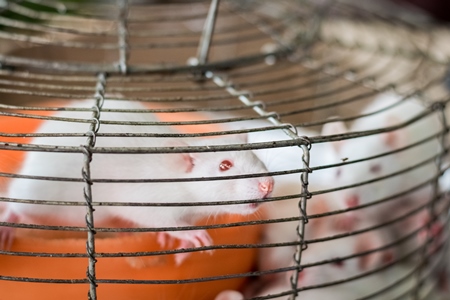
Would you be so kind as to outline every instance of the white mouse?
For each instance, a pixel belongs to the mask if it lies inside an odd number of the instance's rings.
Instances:
[[[300,273],[297,286],[299,290],[298,299],[336,299],[340,300],[355,299],[367,296],[380,290],[394,283],[413,270],[414,265],[401,264],[387,265],[392,262],[395,256],[390,248],[365,255],[346,259],[345,257],[379,248],[387,244],[385,233],[376,231],[372,231],[362,234],[310,245],[302,254],[302,265],[320,262],[327,263],[304,268]],[[291,272],[287,272],[285,277],[261,284],[260,289],[256,294],[246,295],[246,299],[286,293],[292,293],[292,287],[290,281]],[[413,290],[416,285],[417,276],[412,276],[401,283],[395,284],[394,289],[374,297],[374,299],[392,299],[408,291]],[[426,280],[420,292],[422,296],[429,293],[433,287],[430,280]],[[346,279],[350,281],[324,287],[318,285],[341,281],[345,281]],[[372,271],[376,273],[357,279],[350,279],[354,277]],[[289,296],[279,296],[272,299],[289,299]],[[376,270],[381,267],[387,267],[383,270]],[[435,299],[433,293],[430,299]],[[336,234],[330,231],[331,236]],[[413,299],[412,296],[405,299]]]
[[[344,257],[356,253],[360,253],[382,247],[393,241],[389,231],[383,229],[379,229],[347,237],[308,244],[307,249],[302,252],[301,265],[339,257]],[[294,272],[284,271],[269,275],[260,276],[255,282],[248,285],[244,291],[244,295],[248,298],[281,292],[285,292],[291,289],[290,278]],[[296,266],[292,256],[296,250],[294,246],[262,248],[259,254],[259,262],[258,266],[260,271],[265,271]],[[395,251],[392,247],[381,251],[362,256],[358,258],[347,261],[345,267],[346,273],[355,275],[362,272],[369,271],[384,264],[395,256]],[[307,233],[306,240],[321,239],[340,234],[345,232],[335,227],[333,217],[328,216],[320,220],[311,220],[311,224],[306,225],[312,227]],[[303,269],[299,274],[299,286],[304,286],[324,283],[334,279],[336,272],[323,275],[321,269],[330,267],[320,266]],[[316,199],[318,207],[311,205],[312,213],[317,213],[321,210],[327,211],[327,207],[320,197]],[[373,224],[360,222],[356,224],[359,230],[370,228]],[[340,268],[345,265],[340,262],[330,266],[334,268]],[[279,298],[287,300],[288,296],[283,296]],[[295,230],[294,226],[285,230]]]
[[[349,259],[345,259],[345,257],[358,253],[374,250],[388,244],[387,237],[380,231],[372,231],[361,234],[332,240],[309,244],[307,249],[303,251],[301,263],[303,265],[336,259],[340,260],[315,266],[305,267],[299,274],[297,288],[303,288],[323,284],[353,276],[372,270],[379,267],[392,260],[393,256],[392,250],[388,249]],[[261,281],[259,290],[252,294],[244,293],[247,298],[267,296],[276,294],[292,292],[291,279],[293,272],[285,272],[282,277],[277,277],[269,281]],[[341,291],[339,286],[301,291],[298,296],[298,299],[336,299],[332,295],[339,291],[338,299],[353,299],[355,295],[351,289]],[[323,223],[319,223],[320,230],[325,230],[329,237],[340,233],[327,226],[322,226]],[[289,299],[288,295],[275,298],[273,299]],[[295,265],[291,261],[290,266]],[[323,232],[321,236],[327,235]]]
[[[141,227],[160,227],[191,226],[201,217],[214,216],[221,213],[249,214],[255,212],[259,206],[257,200],[270,196],[273,186],[273,179],[268,176],[242,179],[167,183],[109,183],[95,182],[92,186],[92,202],[194,203],[199,204],[203,202],[254,199],[255,203],[205,206],[143,206],[139,207],[127,206],[95,206],[94,220],[96,225],[109,218],[119,218]],[[132,179],[197,178],[262,173],[268,172],[263,163],[250,151],[236,151],[218,152],[167,154],[110,154],[94,153],[90,167],[91,179]],[[39,180],[16,178],[11,181],[8,188],[7,197],[18,199],[77,202],[85,202],[83,194],[84,182]],[[27,153],[19,173],[25,175],[80,179],[84,158],[83,153],[57,153],[32,151]],[[48,205],[28,204],[9,202],[3,222],[17,222],[23,214],[28,217],[41,219],[55,219],[56,225],[84,226],[86,210],[85,206]],[[241,137],[237,136],[213,139],[165,139],[149,137],[100,137],[96,139],[96,147],[161,147],[241,144],[247,142]],[[121,125],[107,124],[107,121],[147,122],[158,121],[153,114],[127,112],[118,113],[101,111],[100,133],[177,133],[171,129],[157,126]],[[186,231],[165,231],[171,236],[181,240],[180,248],[212,245],[211,239],[205,230],[188,230]],[[89,123],[58,122],[44,121],[36,133],[86,133],[89,128]],[[86,137],[35,137],[32,143],[43,145],[79,146],[86,144]],[[134,102],[122,102],[105,100],[104,108],[131,109],[146,109],[144,105]],[[14,234],[12,227],[0,227],[0,244],[2,248],[10,247]],[[92,112],[70,112],[63,111],[55,113],[54,117],[65,117],[91,119]],[[76,108],[83,107],[90,108],[92,103],[88,101],[73,101],[68,107]],[[175,256],[177,263],[181,263],[188,254],[180,253]]]
[[[290,196],[293,198],[266,203],[263,210],[265,219],[272,220],[283,218],[294,218],[300,215],[298,195],[302,192],[301,187],[300,172],[290,174],[273,176],[275,182],[272,197]],[[253,150],[254,152],[265,165],[270,172],[286,171],[303,169],[303,150],[297,146],[282,147]],[[290,246],[276,247],[259,248],[258,270],[264,271],[289,265],[293,260],[295,248]],[[297,228],[299,221],[269,223],[265,225],[260,243],[264,244],[288,242],[294,242],[298,240]],[[333,163],[332,151],[327,149],[332,146],[326,143],[313,144],[310,153],[310,167],[315,167]],[[248,143],[256,143],[288,140],[292,139],[281,129],[248,132]],[[334,198],[332,203],[324,204],[324,197],[318,196],[308,200],[307,214],[315,214],[329,212],[330,208],[339,209],[345,209],[344,205],[337,204]],[[248,120],[222,124],[225,129],[256,129],[274,126],[267,120]],[[309,190],[319,190],[321,183],[332,179],[332,174],[327,170],[317,170],[309,175]],[[315,236],[315,229],[320,219],[311,219],[307,226],[305,239]],[[305,128],[297,127],[298,136],[314,137],[320,133]],[[232,115],[216,114],[214,117],[223,119],[237,117]],[[268,281],[277,274],[263,276]]]
[[[387,299],[407,299],[411,300],[416,299],[413,295],[414,291],[417,286],[417,279],[415,275],[409,276],[413,269],[412,266],[404,265],[403,264],[390,266],[387,270],[359,279],[326,287],[318,287],[311,289],[300,291],[296,299],[307,300],[327,299],[344,300],[365,298],[370,296],[370,299],[382,300]],[[223,300],[234,300],[253,299],[257,297],[273,296],[269,299],[287,300],[292,298],[288,295],[276,297],[273,295],[279,295],[285,293],[293,294],[291,284],[286,281],[276,281],[264,286],[260,293],[252,297],[230,298],[223,298]],[[440,297],[438,293],[432,289],[436,288],[429,279],[424,279],[424,285],[420,287],[419,295],[420,299],[430,299],[435,300],[446,299],[446,296]],[[349,277],[341,268],[337,267],[322,268],[317,275],[323,275],[331,273],[336,275],[340,275],[338,280],[343,280]],[[390,288],[393,284],[393,288],[386,291],[381,291],[386,288]],[[406,279],[397,284],[394,283],[403,279]]]
[[[432,114],[421,120],[401,129],[380,134],[346,140],[336,143],[334,149],[335,160],[345,160],[350,161],[365,158],[401,148],[419,141],[441,130],[442,125],[436,114]],[[441,149],[438,139],[434,139],[426,143],[408,150],[378,158],[334,168],[334,178],[329,183],[331,188],[355,184],[398,172],[439,153]],[[435,162],[432,161],[420,167],[406,173],[368,184],[349,188],[329,194],[332,198],[340,198],[349,207],[367,204],[405,191],[435,176],[438,170]],[[425,111],[425,107],[418,99],[410,98],[398,105],[380,113],[355,121],[349,131],[354,132],[382,128],[399,124],[408,120]],[[416,191],[381,204],[360,210],[372,218],[386,221],[397,218],[402,207],[412,209],[430,200],[432,193],[432,185],[429,184]],[[401,97],[393,93],[379,95],[361,114],[373,112],[381,109],[400,101]],[[328,134],[335,134],[340,132],[328,132]],[[341,123],[339,127],[346,127]]]

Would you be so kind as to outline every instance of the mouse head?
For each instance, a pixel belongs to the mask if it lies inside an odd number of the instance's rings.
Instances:
[[[181,174],[180,177],[191,178],[201,178],[246,175],[262,173],[267,173],[267,170],[262,162],[255,156],[253,151],[221,151],[213,152],[181,153],[171,162],[177,164]],[[248,200],[253,199],[260,200],[270,196],[273,188],[273,177],[263,176],[238,179],[227,179],[206,181],[190,182],[184,182],[183,186],[187,192],[186,199],[189,200],[189,194],[194,194],[199,202],[238,200]],[[218,211],[241,214],[246,214],[255,212],[259,205],[258,203],[249,203],[245,204],[203,206],[204,213],[216,214]],[[236,136],[231,137],[210,139],[205,139],[197,141],[191,141],[185,144],[179,143],[178,146],[196,146],[219,145],[242,144],[246,144],[246,135]]]
[[[395,131],[380,134],[346,140],[331,144],[328,150],[333,153],[336,163],[343,160],[354,160],[363,159],[380,154],[391,151],[403,145],[403,132]],[[356,184],[360,182],[373,180],[401,170],[402,166],[399,160],[398,154],[391,154],[378,158],[376,158],[328,169],[329,177],[332,177],[333,187],[338,187]],[[359,186],[349,188],[335,192],[329,195],[338,200],[339,208],[346,208],[353,207],[368,203],[390,196],[395,193],[402,187],[402,175],[392,177]],[[322,134],[326,135],[342,133],[345,127],[343,123],[339,123],[332,126],[324,126]],[[372,207],[366,211],[372,210],[376,207]]]
[[[390,262],[393,258],[393,251],[388,249],[350,258],[346,257],[362,253],[379,248],[384,245],[383,240],[379,233],[374,231],[365,233],[360,235],[351,236],[314,244],[310,244],[307,249],[303,252],[302,259],[302,265],[307,264],[324,261],[328,261],[328,263],[323,264],[306,268],[299,274],[298,286],[307,286],[321,284],[341,280],[361,274],[382,266]]]

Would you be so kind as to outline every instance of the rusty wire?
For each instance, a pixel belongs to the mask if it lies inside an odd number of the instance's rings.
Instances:
[[[418,25],[386,17],[381,13],[334,1],[326,11],[309,1],[282,1],[272,4],[268,1],[192,1],[163,4],[158,1],[143,3],[125,0],[92,2],[86,8],[70,3],[61,8],[55,0],[33,0],[55,11],[38,13],[16,1],[8,1],[0,12],[9,11],[39,20],[34,23],[0,17],[0,43],[7,45],[19,44],[23,47],[50,48],[77,54],[76,59],[36,57],[16,51],[0,51],[0,116],[22,119],[35,119],[89,124],[91,131],[70,133],[0,132],[0,145],[0,150],[82,153],[86,158],[80,178],[37,176],[1,172],[1,178],[23,178],[71,182],[85,182],[85,202],[58,202],[1,197],[0,201],[52,205],[87,206],[87,226],[53,226],[0,222],[1,226],[32,229],[88,232],[87,253],[48,253],[0,251],[1,255],[48,257],[84,257],[89,259],[87,278],[69,279],[19,277],[0,275],[0,280],[57,283],[90,284],[89,299],[97,299],[96,288],[98,284],[182,284],[249,277],[294,271],[292,289],[278,295],[301,295],[301,291],[347,282],[372,273],[314,287],[298,287],[296,278],[303,269],[332,262],[333,260],[303,265],[301,255],[307,245],[359,234],[391,225],[428,208],[433,211],[433,217],[449,221],[445,211],[434,212],[434,204],[447,199],[435,189],[431,204],[413,209],[397,219],[361,230],[314,240],[304,239],[308,220],[324,218],[381,204],[437,181],[443,173],[440,159],[447,151],[444,143],[448,129],[444,123],[442,131],[405,148],[358,160],[363,161],[394,154],[422,144],[434,138],[442,138],[443,151],[431,157],[422,158],[409,167],[387,176],[332,189],[310,191],[308,173],[359,162],[351,161],[330,165],[310,167],[309,156],[314,155],[315,145],[387,132],[406,127],[428,116],[444,112],[430,105],[430,109],[400,125],[332,136],[298,137],[297,129],[316,128],[332,121],[326,117],[339,113],[343,115],[333,121],[351,121],[365,117],[351,107],[361,107],[379,93],[390,90],[398,91],[405,99],[418,94],[427,103],[449,103],[448,92],[438,91],[447,77],[446,70],[450,55],[438,53],[434,50],[435,37]],[[95,208],[100,205],[143,206],[194,206],[195,202],[172,203],[154,202],[139,203],[119,202],[95,202],[89,189],[92,184],[127,182],[172,182],[223,180],[298,173],[302,193],[268,198],[262,201],[275,203],[291,199],[300,199],[297,217],[200,226],[145,228],[95,228]],[[89,166],[92,155],[103,153],[139,154],[226,151],[243,151],[298,146],[304,154],[302,169],[224,177],[179,179],[170,178],[116,179],[89,177]],[[265,248],[266,247],[293,247],[297,253],[291,266],[272,270],[177,280],[100,279],[95,277],[96,259],[100,257],[143,257],[209,250]],[[99,253],[95,251],[95,234],[99,232],[151,232],[240,227],[294,221],[298,223],[298,240],[269,244],[218,245],[174,250],[127,253]],[[404,174],[437,159],[441,172],[417,186],[373,203],[316,215],[307,214],[307,203],[319,195],[358,186]],[[228,135],[281,129],[286,135],[286,140],[237,145],[215,145],[199,147],[96,147],[95,139],[119,137],[181,138]],[[226,125],[250,120],[267,120],[271,125],[264,128],[245,128],[230,130],[211,130],[205,133],[98,133],[98,127],[109,124],[143,126]],[[354,26],[372,24],[393,35],[406,34],[395,46],[384,44],[381,40],[371,43],[348,41],[344,36],[323,34],[328,17],[354,21]],[[133,122],[100,120],[102,112],[169,113],[196,112],[236,114],[228,117],[162,122]],[[8,137],[87,137],[87,145],[58,147],[29,143],[14,143],[1,140]],[[102,108],[104,99],[110,102],[121,100],[138,101],[152,105],[170,103],[170,107],[130,110]],[[75,99],[97,100],[95,108],[67,108],[60,104],[56,106],[45,104],[47,99],[69,101]],[[335,259],[344,260],[393,247],[411,239],[422,229],[430,227],[430,223],[384,247]],[[92,112],[92,118],[65,118],[40,113],[51,111]],[[222,205],[252,203],[257,199],[242,199],[238,201],[211,201],[201,205]],[[419,264],[409,276],[416,276],[419,283],[431,272]],[[427,243],[433,240],[429,236],[426,243],[413,250],[411,256],[421,252],[423,262],[428,260]],[[62,26],[55,17],[71,19],[77,27]],[[407,71],[395,76],[389,74],[404,62]],[[89,60],[88,51],[101,53],[102,60]],[[413,38],[418,32],[424,36],[425,44]],[[266,44],[274,44],[275,49],[261,51]],[[197,26],[209,17],[209,27]],[[271,5],[277,7],[279,12],[267,13]],[[207,13],[212,3],[219,6]],[[198,58],[195,64],[188,62],[189,58]],[[407,258],[397,258],[391,265],[402,261]],[[186,9],[193,4],[197,11]],[[82,25],[93,21],[95,26]],[[272,299],[275,295],[257,298]],[[138,57],[144,50],[146,58]],[[202,46],[202,36],[207,37]]]

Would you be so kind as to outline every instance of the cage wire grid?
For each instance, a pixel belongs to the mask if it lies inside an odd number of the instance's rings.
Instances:
[[[303,270],[328,263],[354,258],[391,248],[413,237],[438,219],[447,224],[447,194],[438,191],[438,180],[445,169],[442,156],[446,153],[447,122],[444,108],[449,99],[446,83],[449,54],[446,43],[450,37],[448,28],[426,21],[410,23],[409,19],[390,18],[386,12],[377,8],[360,7],[349,1],[314,2],[310,1],[169,1],[103,1],[83,3],[42,0],[0,2],[0,71],[1,115],[19,120],[32,119],[86,124],[90,128],[85,132],[62,133],[54,132],[1,132],[2,138],[69,137],[85,137],[85,144],[78,146],[58,146],[0,141],[0,150],[81,153],[84,159],[78,178],[65,178],[2,172],[2,178],[21,178],[84,183],[84,202],[60,202],[59,205],[86,206],[86,226],[57,226],[4,222],[0,224],[12,228],[87,232],[86,253],[61,253],[0,251],[5,256],[82,257],[88,260],[86,277],[73,279],[25,277],[0,274],[0,280],[51,283],[89,284],[88,299],[102,299],[96,295],[98,286],[112,284],[185,284],[251,277],[294,271],[292,286],[276,294],[255,297],[261,299],[301,295],[302,291],[352,281],[401,263],[415,255],[420,259],[408,274],[361,299],[374,299],[403,281],[413,278],[418,284],[395,299],[409,296],[426,299],[421,293],[422,283],[446,260],[445,251],[431,257],[428,247],[434,240],[429,235],[423,244],[380,268],[345,279],[312,286],[298,286],[297,279]],[[303,154],[301,168],[227,177],[233,179],[272,175],[298,174],[301,193],[269,197],[263,200],[274,204],[290,199],[300,199],[297,216],[241,222],[177,228],[127,228],[95,227],[95,209],[98,205],[160,206],[168,203],[95,202],[91,187],[102,183],[153,182],[181,182],[187,180],[168,178],[117,179],[92,177],[90,171],[92,156],[107,153],[129,154],[240,151],[286,147],[300,146]],[[314,156],[317,145],[387,132],[408,126],[429,115],[438,115],[443,122],[441,131],[408,147],[414,147],[433,138],[439,138],[443,151],[434,156],[421,159],[408,168],[381,178],[323,190],[310,189],[315,171],[353,164],[357,161],[344,161],[332,165],[309,166],[309,159]],[[412,191],[407,191],[365,205],[316,214],[307,214],[307,203],[322,195],[390,178],[436,160],[440,170],[412,190],[432,183],[433,196],[428,203],[410,210],[398,218],[366,228],[314,239],[305,239],[310,222],[374,206]],[[209,250],[258,248],[295,247],[295,256],[289,266],[268,270],[195,278],[150,280],[96,278],[96,260],[105,257],[143,257]],[[128,232],[161,232],[165,231],[241,227],[289,222],[298,223],[297,240],[273,243],[216,245],[185,249],[131,253],[102,253],[95,250],[96,234]],[[430,107],[419,115],[399,125],[329,136],[297,136],[303,129],[319,130],[322,125],[335,121],[351,122],[362,117],[360,109],[378,94],[393,90],[406,98],[418,95]],[[432,217],[430,221],[407,235],[382,247],[314,263],[303,263],[301,257],[307,246],[375,230],[397,223],[423,210],[429,210]],[[287,134],[284,140],[242,144],[181,147],[98,147],[99,139],[136,137],[174,138],[207,137],[280,130]],[[266,127],[222,129],[198,133],[109,133],[99,130],[106,125],[148,126],[231,125],[253,120],[268,120]],[[151,113],[206,113],[206,119],[138,122],[107,120],[101,118],[102,114],[114,112]],[[117,101],[137,101],[148,104],[148,109],[137,110],[103,107]],[[90,100],[94,107],[65,107],[63,103],[72,99]],[[51,114],[62,111],[88,113],[89,117],[59,117]],[[2,202],[36,203],[34,200],[2,197]],[[193,181],[224,179],[220,178],[189,178]],[[56,203],[39,198],[40,205]],[[49,104],[49,100],[59,100],[59,104]],[[204,205],[224,204],[212,201]],[[173,205],[197,205],[193,202]],[[388,155],[405,149],[379,154]],[[226,202],[236,204],[251,200]]]

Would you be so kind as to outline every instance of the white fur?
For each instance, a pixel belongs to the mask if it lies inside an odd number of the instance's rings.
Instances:
[[[352,299],[358,299],[375,293],[403,278],[412,270],[409,266],[402,265],[392,267],[385,271],[357,280],[333,286],[313,289],[299,292],[298,299],[304,300],[327,299],[345,300]],[[380,300],[389,299],[393,299],[409,291],[413,291],[417,285],[416,276],[411,276],[400,284],[398,284],[392,289],[377,296],[369,298]],[[271,284],[266,284],[262,291],[256,295],[260,297],[270,295],[286,292],[291,290],[291,285],[287,282],[276,281]],[[439,299],[435,292],[430,292],[433,287],[429,280],[425,280],[425,285],[421,287],[419,294],[422,300],[425,295],[430,296],[425,299]],[[349,276],[340,270],[337,272],[330,268],[322,268],[319,275],[334,273],[340,280]],[[289,296],[282,296],[273,299],[288,300]],[[400,299],[415,299],[413,296],[409,295]]]
[[[297,146],[260,149],[253,151],[271,172],[295,170],[304,168],[302,159],[303,150]],[[280,247],[260,248],[259,253],[258,270],[267,270],[289,266],[293,261],[294,247]],[[298,221],[272,223],[265,225],[261,243],[270,243],[293,242],[298,239],[297,231]],[[294,197],[290,199],[273,202],[265,206],[265,214],[267,219],[298,217],[300,213],[298,206],[300,198]],[[292,174],[274,176],[274,190],[271,194],[275,197],[301,194],[300,172]],[[324,143],[313,144],[310,153],[310,167],[314,167],[331,164],[334,157],[328,149],[331,145]],[[292,139],[281,129],[248,133],[248,143],[255,143],[290,140]],[[323,182],[327,182],[332,178],[332,174],[327,170],[319,170],[309,174],[309,190],[318,190]],[[226,125],[227,129],[248,129],[270,127],[274,124],[264,120],[252,120],[233,123]],[[322,200],[316,200],[317,196],[309,201],[308,214],[325,212],[315,207],[317,202]],[[299,136],[305,136],[309,137],[318,136],[318,132],[298,127],[297,132]],[[310,238],[315,235],[316,222],[312,221],[307,227],[305,238]],[[230,118],[234,116],[227,115],[221,117]],[[329,207],[337,207],[329,203]],[[342,204],[339,208],[344,208]]]
[[[412,270],[413,266],[398,264],[389,267],[385,270],[378,271],[372,275],[327,287],[309,289],[299,292],[298,299],[354,299],[367,296],[393,283]],[[333,262],[306,268],[299,274],[298,289],[347,279],[381,267],[386,263],[384,255],[390,252],[377,252],[369,255],[347,259],[338,264]],[[343,258],[350,255],[378,248],[386,244],[385,236],[383,232],[371,231],[358,236],[353,236],[310,245],[302,254],[302,265],[338,258]],[[272,281],[262,284],[259,291],[248,297],[256,297],[285,292],[291,290],[290,273],[283,277],[279,277]],[[416,287],[416,277],[412,276],[401,284],[397,284],[392,290],[373,299],[390,299]],[[419,294],[424,295],[433,287],[427,279]],[[288,299],[287,295],[273,299]],[[433,294],[430,299],[436,299]]]
[[[215,300],[243,300],[244,298],[242,294],[240,292],[232,290],[225,290],[218,294],[214,299]]]
[[[267,172],[265,167],[256,156],[249,151],[235,151],[182,154],[102,154],[94,153],[90,168],[92,179],[137,179],[190,178],[261,173]],[[273,180],[269,177],[195,182],[160,183],[101,183],[95,182],[92,186],[92,202],[150,202],[174,203],[260,199],[269,195],[270,191],[262,191],[259,185],[264,184],[271,189]],[[214,216],[220,213],[229,213],[246,214],[254,212],[256,208],[250,204],[232,205],[169,207],[95,206],[94,217],[97,225],[107,218],[118,217],[142,227],[190,226],[201,217]],[[84,202],[83,190],[85,182],[59,182],[44,180],[19,179],[13,179],[8,189],[7,197],[22,199],[79,202]],[[27,153],[19,174],[57,177],[64,178],[80,178],[84,160],[83,153],[57,153],[36,151]],[[242,138],[234,137],[201,140],[187,139],[181,142],[172,138],[126,137],[97,137],[95,147],[158,147],[208,145],[224,145],[246,143]],[[8,203],[9,214],[34,216],[48,218],[56,217],[68,223],[60,225],[83,225],[86,208],[82,206],[47,205]],[[90,127],[88,123],[45,121],[37,131],[39,133],[86,133]],[[155,126],[110,125],[101,123],[99,133],[175,133],[172,129]],[[153,115],[146,113],[123,113],[101,112],[101,120],[116,121],[150,122],[159,120]],[[46,145],[77,146],[86,144],[86,137],[38,137],[33,139],[33,144]],[[134,102],[118,102],[106,100],[104,108],[135,109],[146,109],[144,105]],[[53,116],[90,119],[92,112],[63,112],[58,112]],[[91,107],[92,103],[88,101],[74,101],[67,107]],[[234,165],[227,171],[220,172],[219,165],[224,160],[232,161]],[[192,171],[187,172],[189,165],[187,157],[193,161]],[[167,232],[182,239],[182,232]]]
[[[342,141],[340,148],[335,152],[336,162],[340,159],[356,160],[394,150],[416,142],[441,130],[441,124],[435,113],[428,117],[397,131],[390,133],[392,144],[385,143],[388,134],[380,134]],[[405,151],[380,158],[340,167],[334,170],[335,175],[330,187],[343,186],[353,184],[383,176],[396,172],[411,166],[420,161],[435,155],[440,151],[439,140],[435,139],[429,142]],[[359,199],[361,205],[399,193],[419,184],[437,174],[437,167],[433,161],[424,166],[404,174],[373,183],[336,192],[329,196],[343,199],[348,199],[356,195]],[[354,132],[381,128],[402,123],[410,119],[425,110],[423,104],[412,98],[399,105],[384,112],[355,121],[349,131]],[[431,184],[418,191],[385,204],[374,206],[363,211],[375,218],[391,219],[395,217],[396,208],[409,203],[410,207],[429,201],[431,193]],[[372,112],[388,106],[399,101],[401,97],[395,94],[384,94],[377,97],[362,113]],[[380,171],[375,173],[369,170],[376,165],[380,167]]]
[[[300,147],[296,146],[272,148],[254,150],[254,152],[265,165],[270,172],[285,171],[300,169],[304,168],[302,159],[303,151]],[[292,242],[297,240],[296,226],[298,225],[298,221],[292,222],[278,222],[265,225],[261,243]],[[260,248],[259,270],[268,270],[277,267],[281,267],[280,262],[282,260],[288,263],[292,261],[293,251],[292,247],[279,247],[275,248]],[[295,173],[291,174],[274,176],[274,189],[272,193],[274,197],[293,195],[297,195],[301,193],[301,188],[300,173]],[[300,213],[298,208],[299,198],[296,197],[291,199],[274,202],[265,206],[266,218],[271,219],[294,217],[298,217]],[[271,130],[248,133],[248,143],[257,143],[277,141],[292,140],[281,128],[275,130]],[[317,166],[325,164],[324,158],[327,154],[324,144],[318,144],[312,146],[310,158],[310,166]],[[261,128],[273,126],[270,122],[262,120],[254,120],[233,123],[227,127],[230,129],[246,129]],[[305,136],[309,137],[319,135],[315,131],[297,128],[299,136]],[[323,176],[329,173],[321,171],[310,175],[310,177],[318,177],[324,180]]]

